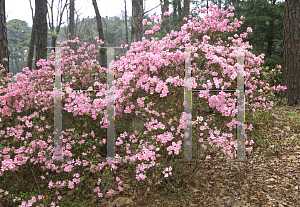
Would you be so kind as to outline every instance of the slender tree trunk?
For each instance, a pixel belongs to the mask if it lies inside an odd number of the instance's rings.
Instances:
[[[105,20],[103,20],[104,23],[106,27],[106,34],[105,38],[107,39],[107,24]],[[107,41],[104,42],[104,47],[106,47],[106,43]],[[106,16],[106,21],[108,17],[109,16]]]
[[[176,28],[175,30],[179,31],[181,26],[180,24],[184,23],[183,22],[182,18],[181,20],[180,17],[181,9],[181,5],[178,5],[181,3],[180,0],[174,0],[172,1],[173,11],[172,15],[173,17],[173,27]]]
[[[187,17],[188,19],[188,15],[190,14],[190,0],[184,0],[183,16],[183,17]]]
[[[131,43],[135,42],[142,41],[143,33],[143,27],[142,23],[143,17],[143,0],[132,0],[132,22],[131,39]]]
[[[19,71],[18,62],[18,57],[15,62],[16,68],[16,73],[17,73],[21,72]]]
[[[54,54],[55,53],[56,37],[57,34],[55,34],[54,23],[54,19],[53,8],[54,0],[52,0],[50,8],[51,12],[50,10],[51,16],[51,20],[49,16],[49,25],[51,37],[51,46],[52,48],[50,49],[54,50]]]
[[[127,20],[127,13],[126,4],[126,0],[124,0],[125,8],[125,21],[126,35],[126,44],[128,44],[128,33]]]
[[[96,15],[97,23],[97,27],[99,35],[99,40],[100,38],[103,42],[104,41],[104,37],[102,24],[101,17],[97,4],[96,0],[92,0],[92,2]],[[105,52],[103,49],[100,49],[101,64],[103,68],[104,67],[107,68],[107,66]]]
[[[283,52],[282,81],[281,85],[284,85],[288,88],[284,91],[280,91],[280,98],[286,98],[287,101],[286,105],[291,106],[300,104],[300,52],[299,48],[300,42],[300,4],[299,0],[285,0],[284,18],[284,22],[283,45]]]
[[[178,6],[178,17],[182,19],[183,18],[182,15],[183,15],[182,7],[181,7],[181,0],[177,0],[178,3],[177,3],[177,6]],[[182,18],[181,18],[182,17]]]
[[[74,17],[75,9],[75,5],[74,1],[76,0],[70,0],[69,11],[70,9],[69,24],[68,29],[69,27],[68,34],[68,39],[71,40],[75,39],[75,32],[74,34],[75,28]],[[72,49],[72,43],[70,42],[69,41],[68,46],[70,46]]]
[[[70,22],[69,29],[69,33],[71,33],[70,35],[70,39],[75,39],[74,28],[75,28],[74,23],[74,17],[75,9],[74,0],[70,0]]]
[[[176,16],[177,20],[178,23],[174,26],[176,26],[176,30],[179,31],[181,30],[181,26],[183,25],[183,12],[181,4],[181,0],[172,0],[176,2],[175,7],[176,5],[176,9],[174,9],[174,12],[176,12]]]
[[[50,49],[53,49],[55,53],[55,49],[57,36],[52,36],[51,39],[51,46],[52,48]]]
[[[176,21],[178,19],[177,12],[177,0],[173,0],[172,2],[173,10],[172,17],[173,15],[173,21]]]
[[[32,70],[32,65],[34,52],[34,48],[36,40],[36,19],[34,15],[33,22],[33,23],[31,35],[30,44],[29,48],[28,57],[27,67],[28,67],[31,72]],[[35,69],[35,66],[34,67]]]
[[[6,25],[5,8],[5,0],[0,0],[0,64],[4,66],[5,70],[3,73],[4,76],[6,76],[9,71],[9,52],[8,48],[7,31]],[[6,57],[7,61],[2,60]]]
[[[31,0],[29,0],[31,10],[32,14],[32,21],[34,21],[34,14],[32,5]]]
[[[47,27],[47,10],[48,12],[47,4],[47,0],[36,0],[35,2],[36,8],[35,12],[36,30],[36,60],[34,61],[38,62],[41,59],[47,59]]]
[[[208,8],[209,8],[208,4],[208,0],[207,1],[207,15],[208,13]]]
[[[25,66],[25,61],[24,54],[22,54],[22,64],[23,62],[22,68],[26,67]]]
[[[169,12],[169,0],[164,0],[164,3],[162,3],[162,0],[160,0],[161,4],[162,4],[161,7],[162,16],[161,14],[162,24],[161,40],[163,37],[163,33],[165,34],[170,33],[169,22],[169,17],[167,16],[162,15],[166,12],[170,13]]]

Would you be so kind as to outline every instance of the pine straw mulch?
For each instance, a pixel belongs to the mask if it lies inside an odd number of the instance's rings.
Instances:
[[[289,107],[287,106],[282,107],[277,106],[273,109],[278,116],[279,123],[270,123],[266,126],[271,135],[273,127],[282,128],[287,125],[291,127],[289,134],[285,139],[290,140],[298,138],[296,142],[284,142],[280,144],[277,142],[269,147],[267,155],[263,154],[249,156],[255,160],[252,162],[230,162],[226,161],[230,157],[225,157],[223,153],[218,153],[210,160],[199,163],[200,167],[192,180],[183,179],[171,180],[174,185],[183,187],[189,193],[190,197],[174,192],[165,192],[164,186],[160,185],[154,190],[147,192],[141,187],[135,187],[136,182],[128,178],[124,179],[124,183],[131,183],[124,186],[125,190],[115,197],[107,199],[94,200],[92,206],[146,206],[150,207],[159,206],[221,206],[242,207],[253,206],[300,206],[300,141],[300,118],[300,106]],[[196,162],[184,162],[186,171],[190,171]]]

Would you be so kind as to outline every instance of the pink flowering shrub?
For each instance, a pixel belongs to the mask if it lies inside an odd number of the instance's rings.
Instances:
[[[1,144],[1,177],[25,168],[28,163],[39,172],[38,182],[44,186],[42,193],[52,192],[56,203],[63,206],[64,198],[63,192],[71,190],[77,195],[83,187],[90,188],[89,193],[105,199],[118,191],[123,191],[122,170],[121,166],[126,163],[135,170],[136,181],[154,186],[174,175],[172,171],[176,166],[172,161],[183,157],[182,149],[186,116],[192,116],[192,123],[195,130],[194,137],[202,153],[198,159],[210,159],[212,149],[219,148],[225,155],[234,156],[236,143],[232,133],[236,126],[235,94],[229,95],[224,92],[215,95],[206,90],[201,91],[196,96],[202,99],[202,108],[213,108],[214,114],[204,117],[199,114],[186,115],[183,109],[183,87],[210,89],[235,87],[236,71],[237,48],[243,46],[245,50],[245,79],[246,115],[255,115],[254,111],[271,109],[273,102],[268,103],[268,91],[275,90],[263,81],[259,82],[255,79],[260,73],[263,54],[258,58],[246,49],[252,47],[242,41],[252,29],[240,35],[236,34],[225,41],[220,38],[212,39],[218,32],[235,32],[242,22],[235,19],[230,23],[233,13],[228,13],[233,8],[223,11],[211,6],[209,10],[214,13],[199,22],[197,18],[189,19],[179,32],[173,31],[161,40],[153,37],[151,42],[145,39],[132,44],[125,57],[114,63],[115,75],[115,114],[116,126],[120,125],[127,115],[136,116],[140,114],[145,122],[146,131],[137,131],[133,134],[128,134],[127,131],[117,134],[116,143],[116,158],[122,158],[118,161],[98,162],[106,156],[100,152],[105,148],[107,123],[106,118],[106,105],[111,97],[107,95],[107,85],[103,73],[108,71],[95,60],[98,51],[95,45],[86,46],[86,42],[76,51],[66,46],[67,41],[58,44],[62,47],[62,68],[64,77],[73,79],[62,86],[67,92],[62,92],[63,116],[67,115],[67,121],[73,124],[73,120],[89,119],[90,127],[85,122],[74,128],[62,128],[63,158],[69,158],[73,161],[65,163],[45,161],[53,156],[53,120],[44,119],[53,111],[53,92],[54,84],[53,78],[54,52],[50,60],[40,60],[37,64],[42,69],[30,71],[26,68],[22,69],[26,74],[16,76],[17,84],[6,83],[10,78],[1,79],[2,85],[0,91],[2,122],[0,126]],[[192,56],[195,61],[190,70],[196,75],[184,82],[184,47],[192,47]],[[71,91],[73,89],[99,89],[96,94]],[[222,118],[226,121],[222,130],[216,129],[214,123]],[[251,151],[252,139],[246,136],[247,151]],[[153,34],[161,28],[156,25],[145,34]],[[35,110],[31,115],[22,117],[19,115],[31,109]],[[21,123],[17,126],[13,126],[11,117],[16,117]],[[196,63],[206,58],[204,69]],[[174,108],[174,96],[179,102],[178,109]],[[253,128],[250,122],[246,127],[246,133]],[[96,38],[99,48],[104,42]],[[277,86],[276,90],[283,90],[287,87]],[[77,37],[72,43],[80,43]],[[87,180],[96,176],[91,183]],[[81,61],[81,66],[75,63]],[[0,194],[8,189],[3,189]],[[202,9],[202,13],[207,11]]]

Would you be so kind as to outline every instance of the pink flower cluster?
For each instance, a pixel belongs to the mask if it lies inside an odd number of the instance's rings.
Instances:
[[[118,139],[117,147],[126,143],[126,155],[123,162],[136,165],[136,177],[137,181],[148,179],[146,169],[157,166],[166,157],[162,154],[158,154],[160,147],[166,147],[169,155],[173,153],[178,156],[183,140],[189,135],[184,133],[187,118],[191,119],[192,115],[184,112],[173,118],[177,124],[173,124],[171,118],[167,121],[163,119],[167,111],[161,113],[153,99],[149,100],[148,93],[153,96],[157,95],[162,101],[167,100],[169,91],[186,86],[191,89],[201,86],[205,89],[211,89],[215,87],[230,87],[233,81],[237,76],[237,66],[234,61],[238,56],[237,47],[243,47],[245,51],[245,84],[246,104],[252,107],[246,113],[254,113],[258,104],[265,108],[272,107],[272,103],[260,103],[266,101],[266,97],[254,97],[265,91],[272,90],[267,83],[256,81],[254,76],[259,74],[261,68],[257,68],[263,61],[264,54],[258,57],[246,50],[252,46],[242,43],[242,39],[247,37],[247,33],[228,38],[228,42],[220,38],[216,39],[211,38],[215,32],[233,32],[243,23],[235,18],[228,26],[229,20],[234,14],[227,12],[233,8],[230,6],[227,11],[219,10],[210,4],[209,11],[213,11],[212,17],[209,13],[200,21],[195,17],[190,16],[179,32],[173,31],[161,40],[152,38],[152,42],[144,38],[140,42],[132,43],[130,49],[120,61],[115,62],[116,76],[117,80],[115,88],[116,119],[127,113],[141,114],[148,121],[144,124],[147,129],[142,135],[134,134],[130,135],[130,142],[139,144],[137,150],[129,150],[130,144],[122,141],[127,136],[126,132],[122,133]],[[93,163],[79,158],[61,166],[57,166],[46,159],[46,151],[52,156],[59,146],[53,149],[51,137],[42,137],[47,130],[34,125],[40,113],[53,108],[53,100],[59,95],[59,91],[42,91],[54,87],[50,77],[56,73],[50,68],[56,64],[53,60],[39,60],[37,65],[43,68],[32,72],[27,68],[22,69],[26,74],[16,76],[20,81],[9,88],[1,89],[5,95],[0,97],[2,118],[5,119],[16,112],[27,111],[34,104],[37,110],[31,116],[19,118],[23,123],[21,131],[11,128],[1,131],[0,136],[15,142],[22,140],[23,146],[17,149],[13,147],[1,150],[3,160],[1,164],[1,176],[8,171],[13,172],[17,170],[19,164],[26,164],[27,160],[34,164],[45,162],[42,170],[49,169],[58,173],[64,172],[71,173],[70,178],[66,180],[54,183],[51,179],[47,187],[55,192],[57,188],[67,188],[72,189],[81,182],[79,174],[72,175],[75,168],[87,168],[93,173],[102,170],[113,171],[121,161],[110,161],[99,163]],[[108,84],[100,84],[96,74],[81,75],[81,71],[90,72],[92,68],[97,68],[99,73],[107,72],[106,68],[100,67],[98,63],[90,58],[95,56],[98,52],[93,44],[89,48],[85,42],[77,51],[78,55],[68,46],[64,47],[68,42],[79,43],[79,38],[59,43],[62,48],[62,70],[70,69],[70,75],[78,73],[80,78],[62,86],[68,89],[66,93],[61,93],[66,99],[64,110],[70,112],[75,116],[91,115],[94,120],[100,120],[101,128],[107,128],[107,121],[105,112],[108,100],[113,99],[106,90]],[[223,153],[233,156],[231,149],[237,145],[231,134],[222,133],[218,130],[213,131],[211,125],[212,118],[197,117],[197,121],[191,123],[201,131],[200,136],[206,137],[208,142],[213,148],[213,143],[222,148]],[[91,148],[96,151],[100,144],[106,144],[106,139],[98,140],[94,133],[84,133],[70,136],[72,129],[69,129],[70,134],[64,131],[61,137],[63,141],[62,156],[72,156],[76,148],[91,147],[88,151],[82,153],[83,157],[91,153]],[[209,107],[214,107],[225,116],[234,115],[234,110],[235,101],[229,98],[223,93],[216,95],[211,95],[208,90],[199,92],[199,97],[207,99]],[[205,66],[206,70],[186,81],[182,76],[184,69],[183,63],[185,59],[184,47],[190,47],[194,58],[205,57],[207,61]],[[100,91],[92,101],[89,93],[75,92],[71,88],[82,88],[90,85],[98,86]],[[107,195],[112,196],[115,190],[111,189],[105,193],[98,185],[93,191],[100,197]],[[213,76],[213,80],[205,80],[204,84],[200,85],[200,79],[205,73]],[[169,72],[172,68],[175,77],[169,77],[159,74],[163,71]],[[231,131],[236,125],[236,119],[232,118],[231,122],[226,125]],[[154,25],[152,29],[145,34],[153,34],[160,30],[159,26]],[[116,180],[119,192],[123,190],[120,186],[124,183],[117,176]],[[172,166],[163,171],[166,177],[172,174]],[[203,143],[203,138],[199,138],[204,150],[209,149],[208,145]],[[155,20],[161,25],[160,17],[151,16],[150,20]],[[91,135],[96,140],[92,144],[86,141]],[[104,42],[96,37],[99,49]],[[190,67],[192,71],[199,71],[198,65]],[[285,90],[286,86],[277,86],[275,90]],[[23,136],[24,128],[29,128],[33,133],[27,132]],[[139,97],[134,101],[130,101],[137,92]],[[192,36],[202,36],[201,42]],[[75,61],[83,62],[81,66],[75,65]],[[209,45],[212,40],[218,40],[214,45]],[[95,76],[96,82],[92,81],[90,76]],[[30,81],[30,77],[35,77],[37,81]],[[38,133],[40,137],[33,137],[34,133]],[[155,178],[161,177],[161,170]],[[147,21],[143,20],[143,25],[148,25]],[[247,32],[252,32],[252,28],[247,28]],[[253,147],[248,147],[246,151],[251,151]],[[211,159],[210,155],[205,155],[206,159]],[[207,12],[205,8],[200,10],[203,13]],[[253,130],[251,123],[248,129]],[[42,175],[40,179],[48,179]],[[253,145],[253,139],[248,143]],[[32,155],[37,151],[37,157]],[[229,48],[229,41],[233,46]],[[229,82],[222,82],[227,78]],[[36,92],[36,88],[43,90]],[[100,185],[100,177],[97,184]],[[36,201],[30,200],[30,204]],[[264,89],[259,91],[260,86]],[[9,194],[6,190],[4,195]]]

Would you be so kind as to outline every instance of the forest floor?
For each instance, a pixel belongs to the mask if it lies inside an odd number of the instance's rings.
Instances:
[[[279,123],[268,123],[265,128],[271,132],[274,127],[289,126],[295,131],[287,136],[284,142],[270,145],[267,154],[263,153],[250,157],[255,160],[252,162],[227,162],[229,158],[222,153],[217,153],[215,157],[209,160],[199,163],[200,167],[192,180],[181,179],[177,180],[178,185],[183,189],[176,191],[170,187],[165,187],[159,186],[154,190],[147,192],[142,189],[136,188],[134,183],[128,185],[128,190],[120,193],[118,197],[107,199],[102,199],[98,203],[95,199],[95,206],[146,206],[150,207],[159,206],[216,206],[220,207],[225,206],[237,207],[256,206],[300,206],[300,138],[300,106],[288,107],[290,106],[276,106],[273,110],[278,116]],[[185,168],[188,172],[196,162],[186,162],[181,164],[186,166]],[[125,183],[130,183],[134,180],[125,179]],[[124,178],[132,176],[124,174]],[[169,191],[164,190],[168,188]]]

